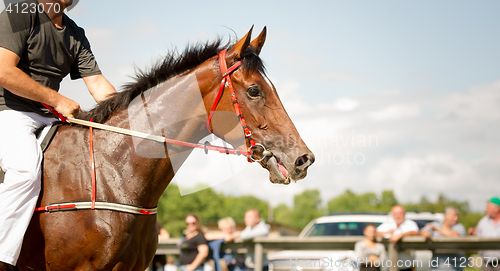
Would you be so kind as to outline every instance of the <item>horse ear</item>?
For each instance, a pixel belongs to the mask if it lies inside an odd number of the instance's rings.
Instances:
[[[230,55],[236,59],[242,58],[241,57],[243,53],[248,47],[250,44],[251,36],[253,28],[253,24],[252,26],[248,33],[233,46],[230,51]]]
[[[256,48],[255,50],[255,54],[258,55],[259,55],[264,44],[266,39],[267,28],[265,26],[259,35],[259,36],[250,43],[252,46]]]

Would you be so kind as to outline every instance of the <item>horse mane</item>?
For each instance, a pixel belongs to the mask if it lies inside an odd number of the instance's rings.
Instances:
[[[163,60],[156,63],[148,71],[138,70],[133,78],[133,82],[125,83],[122,88],[123,90],[112,95],[90,111],[79,113],[76,117],[80,119],[88,120],[93,119],[94,122],[102,123],[106,121],[115,111],[127,108],[133,99],[145,91],[166,81],[176,76],[195,68],[210,58],[217,55],[224,49],[232,47],[227,44],[223,45],[220,37],[213,42],[199,43],[192,45],[188,45],[181,55],[177,54],[175,50],[169,52]],[[254,52],[255,48],[249,47],[242,56],[242,68],[247,71],[256,71],[265,73],[265,69],[262,61]]]

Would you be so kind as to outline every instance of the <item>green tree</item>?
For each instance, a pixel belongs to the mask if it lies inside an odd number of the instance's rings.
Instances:
[[[291,220],[291,225],[297,228],[303,229],[312,219],[319,217],[323,214],[321,207],[321,203],[320,192],[315,189],[313,190],[306,190],[302,193],[294,196],[294,207],[290,214]]]
[[[440,194],[435,202],[430,202],[424,195],[421,199],[419,203],[408,203],[403,205],[407,211],[429,211],[437,213],[441,213],[444,212],[446,207],[452,207],[456,208],[459,212],[459,222],[463,224],[467,228],[475,226],[479,220],[483,215],[479,213],[472,212],[467,201],[455,201],[448,198],[443,194]]]
[[[379,206],[378,206],[380,211],[385,211],[389,212],[390,210],[393,206],[398,204],[398,202],[395,196],[394,195],[393,191],[389,190],[384,190],[381,194],[380,203],[379,201]]]
[[[209,188],[187,195],[181,197],[178,186],[170,184],[161,197],[158,206],[158,218],[160,222],[173,237],[182,236],[182,232],[185,228],[184,220],[186,215],[190,213],[196,214],[203,224],[204,223],[215,221],[219,219],[224,215],[223,210],[219,207],[223,206],[223,195],[215,193],[212,189]]]
[[[348,188],[344,193],[335,198],[328,202],[328,211],[331,212],[353,212],[357,208],[356,203],[357,205],[357,200],[354,198],[358,197],[352,192]]]
[[[284,225],[293,226],[293,222],[291,220],[291,209],[285,204],[281,204],[274,208],[273,210],[274,222],[279,223]]]
[[[462,215],[460,215],[459,220],[464,226],[467,230],[468,229],[471,227],[475,227],[479,221],[484,215],[483,213],[470,212]]]
[[[328,212],[371,212],[380,211],[380,201],[374,193],[367,193],[358,195],[347,189],[344,193],[335,198],[328,202]]]
[[[222,212],[224,217],[228,216],[232,217],[235,221],[242,222],[244,221],[244,215],[247,210],[252,209],[256,209],[260,211],[261,218],[264,220],[267,220],[268,212],[268,202],[264,201],[253,196],[239,196],[241,197],[226,196],[224,199],[224,208]]]

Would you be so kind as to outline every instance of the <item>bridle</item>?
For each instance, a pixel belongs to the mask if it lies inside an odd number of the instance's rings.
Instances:
[[[211,125],[213,116],[217,107],[221,100],[225,87],[229,88],[231,100],[245,135],[246,140],[249,142],[250,146],[246,151],[242,151],[224,147],[217,146],[213,146],[206,142],[202,145],[193,143],[170,139],[161,136],[157,136],[98,123],[72,118],[66,118],[52,107],[42,103],[42,105],[47,108],[63,122],[71,122],[89,127],[89,134],[92,180],[92,202],[78,202],[59,204],[52,204],[48,206],[40,207],[36,208],[35,211],[53,212],[57,211],[78,210],[99,209],[130,213],[133,214],[152,215],[157,213],[157,208],[145,208],[132,206],[119,203],[100,202],[96,202],[96,179],[93,149],[93,128],[96,128],[159,142],[180,145],[195,148],[204,149],[205,153],[209,151],[217,151],[221,153],[240,155],[246,156],[249,162],[262,162],[265,158],[274,155],[261,144],[256,143],[241,111],[231,79],[230,75],[242,65],[241,60],[237,62],[228,69],[226,62],[226,48],[219,53],[219,64],[222,77],[221,83],[213,105],[209,114],[206,126],[209,132],[212,133]]]
[[[211,128],[211,121],[214,113],[221,99],[226,85],[228,86],[230,93],[231,100],[240,123],[242,126],[245,136],[248,141],[250,145],[246,153],[249,161],[258,162],[262,161],[266,156],[272,156],[271,152],[265,149],[265,148],[262,144],[256,143],[252,136],[252,134],[247,124],[240,107],[237,98],[231,79],[230,75],[241,66],[242,62],[240,60],[234,64],[228,69],[226,62],[226,55],[227,49],[223,49],[219,54],[219,65],[222,76],[223,77],[220,84],[219,90],[213,105],[209,114],[206,126],[208,131],[211,133],[213,132]],[[260,158],[254,157],[257,153],[261,153],[263,155]],[[257,150],[262,150],[259,152]]]

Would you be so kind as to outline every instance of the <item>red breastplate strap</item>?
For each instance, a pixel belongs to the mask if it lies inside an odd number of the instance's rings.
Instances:
[[[245,136],[248,140],[250,144],[250,148],[255,147],[255,141],[252,136],[252,134],[248,127],[240,108],[234,89],[230,76],[237,68],[241,66],[241,61],[239,61],[232,66],[228,70],[226,62],[226,56],[227,48],[219,53],[219,65],[223,78],[220,85],[219,90],[209,115],[207,123],[207,128],[209,132],[212,132],[211,125],[211,121],[214,113],[222,97],[226,83],[230,92],[230,96],[236,113],[243,128]]]
[[[96,195],[96,174],[95,163],[93,147],[93,127],[89,127],[89,145],[90,155],[91,173],[92,185],[91,210],[95,209]],[[90,121],[92,122],[92,118]]]
[[[145,208],[116,203],[100,202],[96,202],[96,171],[94,154],[93,147],[93,127],[89,127],[89,145],[90,159],[92,186],[91,198],[91,202],[76,202],[60,204],[54,204],[47,206],[39,207],[35,208],[35,211],[48,212],[64,211],[75,210],[83,210],[88,209],[93,210],[97,209],[115,211],[129,213],[134,214],[149,215],[153,215],[157,213],[157,208]]]

